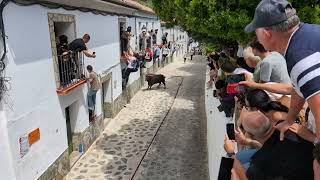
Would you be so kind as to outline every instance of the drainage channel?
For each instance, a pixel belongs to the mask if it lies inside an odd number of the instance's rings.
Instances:
[[[174,97],[174,99],[169,109],[164,117],[161,121],[161,122],[152,139],[147,148],[140,161],[139,162],[139,163],[130,179],[133,180],[142,163],[151,147],[157,135],[166,119],[170,112],[174,104],[181,87],[183,82],[183,77],[181,76],[172,76],[166,79],[168,80],[174,78],[181,78],[181,80],[178,86],[178,88]]]

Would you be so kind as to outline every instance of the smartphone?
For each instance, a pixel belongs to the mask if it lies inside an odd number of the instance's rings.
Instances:
[[[230,75],[226,76],[226,81],[228,84],[237,83],[242,82],[240,81],[245,81],[245,75],[243,74],[236,74],[234,75]]]
[[[215,90],[213,90],[213,97],[217,97],[217,91]]]
[[[218,180],[230,180],[231,176],[231,171],[233,166],[234,160],[235,159],[223,157],[221,159],[220,169],[219,170]]]
[[[220,113],[221,112],[223,111],[223,107],[224,106],[220,105],[217,107]]]
[[[227,93],[230,94],[237,94],[244,93],[246,92],[246,88],[238,83],[234,83],[232,84],[228,84],[227,87]]]
[[[230,140],[235,140],[235,135],[234,124],[232,123],[228,123],[226,126],[227,134]]]

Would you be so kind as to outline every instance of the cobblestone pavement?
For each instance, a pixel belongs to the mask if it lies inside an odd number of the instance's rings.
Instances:
[[[200,62],[202,58],[198,57],[193,61],[183,65],[182,61],[178,61],[167,66],[158,72],[164,74],[167,78],[167,89],[154,87],[149,91],[144,88],[136,94],[129,104],[110,122],[104,132],[87,152],[74,166],[66,178],[71,180],[76,179],[98,179],[117,180],[125,179],[158,180],[174,180],[178,179],[185,180],[208,180],[208,174],[206,138],[206,120],[204,114],[204,102],[203,97],[205,84],[205,64]],[[164,118],[166,118],[151,146],[139,167],[138,166],[151,142],[153,137]],[[165,117],[169,110],[169,114]]]

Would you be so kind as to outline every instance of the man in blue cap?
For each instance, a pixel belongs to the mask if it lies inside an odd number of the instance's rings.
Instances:
[[[317,138],[313,141],[317,148],[320,146],[320,80],[320,26],[317,25],[301,23],[296,11],[288,1],[284,0],[262,0],[258,5],[256,9],[253,21],[245,28],[245,32],[255,32],[259,41],[267,50],[276,51],[284,55],[287,63],[287,67],[294,89],[291,94],[292,95],[290,109],[286,121],[278,125],[277,127],[281,132],[281,139],[284,139],[284,134],[294,122],[305,101],[307,101],[315,120]],[[314,153],[319,154],[319,152]]]

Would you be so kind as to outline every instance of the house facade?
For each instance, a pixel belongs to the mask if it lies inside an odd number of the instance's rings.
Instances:
[[[126,88],[122,89],[122,75],[120,59],[121,55],[120,46],[120,25],[124,28],[131,26],[133,36],[130,41],[131,48],[137,50],[139,34],[143,25],[149,29],[159,29],[156,42],[160,44],[162,35],[160,21],[151,10],[133,1],[124,2],[95,0],[45,0],[3,0],[1,4],[4,35],[2,39],[2,48],[6,47],[4,59],[5,67],[1,74],[4,84],[6,90],[0,103],[0,151],[0,178],[9,180],[13,179],[24,180],[61,178],[66,175],[75,161],[89,148],[96,138],[100,135],[107,124],[143,85],[143,77],[145,73],[156,71],[152,64],[148,64],[147,69],[140,69],[130,75],[128,84]],[[96,58],[88,58],[81,53],[73,55],[78,61],[76,72],[79,76],[64,75],[66,67],[61,68],[60,59],[57,50],[58,36],[67,35],[69,43],[77,38],[81,38],[84,34],[88,34],[92,37],[87,45],[89,50],[96,53]],[[86,74],[86,65],[92,65],[94,70],[98,74],[102,87],[98,92],[96,98],[96,118],[95,122],[89,122],[89,117],[87,105],[87,95],[89,86],[82,76]],[[186,52],[186,41],[179,39],[171,39],[184,48],[172,57],[177,60]],[[187,38],[187,34],[177,29],[175,33]]]

